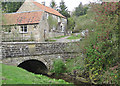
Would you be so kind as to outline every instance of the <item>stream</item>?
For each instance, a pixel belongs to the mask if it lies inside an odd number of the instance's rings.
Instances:
[[[73,75],[69,75],[66,73],[62,73],[58,75],[58,74],[53,73],[50,73],[45,75],[46,76],[53,79],[62,79],[66,81],[67,82],[72,83],[76,86],[85,85],[90,85],[92,83],[90,83],[84,78]]]

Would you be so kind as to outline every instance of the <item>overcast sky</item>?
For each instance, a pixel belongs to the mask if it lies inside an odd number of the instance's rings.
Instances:
[[[92,2],[96,0],[64,0],[65,2],[66,7],[67,6],[69,11],[73,11],[75,7],[77,7],[81,1],[83,4],[89,4],[87,3]],[[52,0],[34,0],[40,3],[44,1],[45,1],[46,6],[49,6],[51,1]],[[55,0],[55,2],[57,3],[57,7],[58,6],[61,0]]]

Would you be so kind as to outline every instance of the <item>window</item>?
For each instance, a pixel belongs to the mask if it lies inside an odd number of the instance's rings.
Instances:
[[[11,27],[5,27],[4,30],[5,33],[10,33],[11,31]]]
[[[61,28],[62,30],[62,26],[61,24]]]
[[[35,30],[37,27],[37,25],[34,25]]]
[[[11,32],[11,28],[9,28],[8,32],[10,33]]]
[[[27,27],[27,25],[23,25],[25,26],[21,26],[20,31],[20,33],[27,33],[28,32]]]
[[[14,26],[15,29],[18,29],[16,28],[18,27]]]

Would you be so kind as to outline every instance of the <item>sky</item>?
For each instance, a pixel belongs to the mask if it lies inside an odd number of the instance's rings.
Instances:
[[[64,0],[65,4],[68,8],[69,11],[73,11],[75,7],[77,7],[81,1],[83,5],[84,4],[88,4],[90,2],[94,2],[96,0]],[[40,3],[45,1],[45,5],[47,6],[51,6],[50,5],[51,0],[34,0]],[[61,0],[55,0],[55,1],[57,5],[58,7]]]

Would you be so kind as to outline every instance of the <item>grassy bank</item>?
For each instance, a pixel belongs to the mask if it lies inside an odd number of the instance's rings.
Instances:
[[[48,39],[50,40],[45,40],[45,42],[56,42],[56,40]]]
[[[80,39],[81,35],[80,37],[80,34],[76,36],[74,35],[73,35],[67,38],[68,39]]]
[[[2,64],[2,77],[3,81],[2,79],[2,84],[68,84],[70,83],[63,81],[65,80],[60,79],[58,80],[49,78],[45,76],[41,75],[37,75],[29,72],[20,68],[14,66],[10,66]]]
[[[62,36],[54,37],[55,39],[59,39],[67,36],[65,35],[66,36]]]

